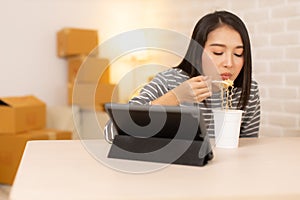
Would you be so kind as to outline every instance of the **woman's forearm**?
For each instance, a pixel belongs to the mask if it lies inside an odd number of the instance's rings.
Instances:
[[[152,105],[162,105],[171,106],[175,106],[179,105],[179,103],[174,92],[170,91],[168,92],[162,96],[156,99],[151,102]]]

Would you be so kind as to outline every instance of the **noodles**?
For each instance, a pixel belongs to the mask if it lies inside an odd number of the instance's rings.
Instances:
[[[233,84],[230,89],[229,102],[229,108],[232,108],[232,102],[233,98],[232,100],[233,95],[233,91],[234,87]]]
[[[223,87],[226,88],[233,87],[233,81],[229,79],[225,80],[223,82]]]
[[[233,85],[233,81],[229,79],[222,81],[219,85],[221,92],[221,98],[222,104],[221,102],[222,110],[226,109],[227,110],[232,108],[232,102],[233,90],[234,86]],[[224,103],[224,90],[225,88],[225,92],[226,98]],[[224,109],[224,105],[225,103],[225,107]]]

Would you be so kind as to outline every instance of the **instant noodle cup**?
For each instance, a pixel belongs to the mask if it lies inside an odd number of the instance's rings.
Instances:
[[[215,145],[216,147],[223,148],[237,148],[239,143],[239,138],[241,122],[242,115],[243,111],[241,110],[231,110],[227,109],[223,110],[219,109],[221,110],[213,110],[214,122]]]

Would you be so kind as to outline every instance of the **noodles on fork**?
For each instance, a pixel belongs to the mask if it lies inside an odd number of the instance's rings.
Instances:
[[[225,90],[226,98],[225,105],[225,109],[227,110],[231,108],[232,108],[232,98],[233,94],[234,82],[232,80],[228,79],[227,80],[221,81],[214,81],[220,83],[219,86],[219,87],[221,91],[222,109],[224,109],[224,88]]]

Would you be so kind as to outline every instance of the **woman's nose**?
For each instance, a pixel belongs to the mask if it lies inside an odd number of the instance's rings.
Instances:
[[[227,54],[227,56],[226,54],[223,62],[224,67],[232,67],[233,63],[233,59],[231,54]]]

